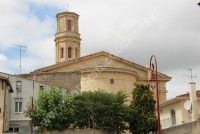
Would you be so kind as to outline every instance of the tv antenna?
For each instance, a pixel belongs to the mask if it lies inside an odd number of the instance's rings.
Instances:
[[[67,2],[67,12],[69,12],[69,4]]]
[[[22,69],[22,52],[23,52],[27,51],[25,50],[27,47],[28,46],[18,45],[19,49],[20,63],[19,62],[20,73],[21,75]]]

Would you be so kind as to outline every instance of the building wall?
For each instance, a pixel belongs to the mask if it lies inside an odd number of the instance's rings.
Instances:
[[[188,123],[173,127],[162,130],[162,134],[199,134],[200,132],[200,121],[199,120],[192,122]]]
[[[109,92],[110,92],[111,88],[113,92],[114,91],[120,89],[127,91],[128,95],[131,96],[131,92],[134,87],[134,84],[138,83],[147,84],[148,84],[148,72],[144,70],[137,68],[120,61],[118,61],[109,57],[104,56],[100,56],[98,57],[94,57],[90,59],[84,60],[84,59],[78,62],[57,68],[49,71],[48,73],[59,72],[61,73],[66,72],[71,72],[79,70],[81,73],[81,91],[85,91],[90,89],[92,90],[103,89]],[[164,80],[159,82],[160,96],[160,102],[162,102],[166,101],[166,80],[165,82]],[[117,83],[111,86],[109,82],[111,78],[115,78],[117,81]],[[109,68],[113,71],[111,72],[106,72],[106,70],[102,69],[101,68],[101,67],[105,67]],[[128,72],[118,72],[117,69],[125,70]],[[130,76],[131,71],[136,73],[134,75]],[[156,100],[156,90],[153,90],[155,95],[154,97]],[[82,73],[82,72],[86,71],[87,69],[87,73]],[[139,75],[137,79],[135,75]],[[97,69],[97,73],[93,73],[96,71]],[[93,75],[97,75],[94,78]]]
[[[6,81],[1,79],[0,80],[0,110],[1,108],[0,113],[0,134],[3,130],[4,132],[8,130],[9,122],[10,117],[9,114],[6,114],[10,112],[10,108],[9,105],[11,94],[9,92],[9,87],[7,85]]]
[[[24,113],[27,108],[28,104],[31,100],[32,95],[35,99],[36,98],[41,86],[44,87],[44,90],[47,90],[51,88],[53,86],[42,83],[30,80],[28,80],[16,77],[9,77],[10,82],[13,88],[14,89],[15,89],[14,93],[12,94],[11,103],[11,115],[10,120],[14,122],[15,121],[20,121],[18,120],[25,121],[29,120],[30,119],[26,117],[25,118]],[[15,100],[19,98],[22,99],[22,113],[15,113]],[[16,83],[17,79],[18,81],[22,81],[22,89],[21,93],[17,93],[16,90]],[[63,93],[65,94],[66,93],[65,89],[63,89]]]
[[[0,78],[0,110],[1,108],[0,117],[0,133],[2,133],[3,129],[3,123],[4,119],[3,117],[4,105],[4,93],[5,89],[3,89],[3,82]]]
[[[53,85],[57,87],[63,88],[67,90],[68,90],[69,93],[76,92],[80,92],[80,85],[81,77],[80,72],[65,72],[59,73],[61,72],[56,72],[54,73],[42,73],[26,75],[22,76],[25,78],[37,81],[51,85]]]
[[[14,90],[14,93],[12,93],[7,104],[6,104],[8,109],[10,110],[5,113],[5,116],[8,117],[10,118],[7,118],[8,124],[10,126],[6,126],[7,131],[10,128],[19,128],[20,133],[21,132],[24,132],[28,130],[29,126],[29,123],[30,119],[26,117],[25,117],[24,113],[27,108],[30,101],[31,101],[31,97],[34,97],[35,100],[40,89],[41,90],[47,90],[54,86],[40,82],[25,79],[11,75],[8,75],[4,74],[4,76],[8,78]],[[15,112],[15,102],[17,101],[21,101],[22,103],[22,111],[20,112]],[[21,81],[22,89],[21,87],[21,92],[18,92],[17,94],[17,81]],[[67,94],[68,93],[67,89],[58,87],[55,87],[62,90],[63,94]],[[0,94],[1,96],[1,91],[3,90],[0,90]],[[29,132],[26,133],[30,133],[30,129],[29,128]],[[0,99],[2,99],[1,97]]]
[[[180,101],[176,102],[175,102],[167,106],[161,108],[161,115],[160,113],[161,125],[162,129],[166,128],[171,127],[173,126],[171,116],[170,110],[173,109],[175,110],[176,116],[176,124],[173,125],[177,125],[182,124],[183,120],[183,115],[182,117],[183,112],[182,107],[182,102]]]
[[[116,134],[113,132],[103,130],[91,129],[67,129],[63,131],[45,131],[41,134]]]
[[[180,99],[163,107],[162,105],[161,110],[161,125],[163,129],[167,128],[172,127],[170,111],[170,109],[174,109],[176,112],[176,124],[174,126],[180,125],[186,123],[188,123],[192,121],[191,114],[191,110],[187,111],[188,110],[185,110],[184,106],[184,102],[189,99],[185,98],[184,99]],[[198,99],[197,106],[198,106],[197,109],[198,117],[200,117],[200,99]]]
[[[92,91],[100,89],[108,92],[117,93],[118,91],[122,91],[126,94],[127,94],[129,98],[131,98],[134,87],[137,82],[136,81],[136,76],[126,73],[114,72],[99,72],[94,73],[86,73],[81,75],[81,91]],[[115,82],[113,83],[112,84],[112,79]]]

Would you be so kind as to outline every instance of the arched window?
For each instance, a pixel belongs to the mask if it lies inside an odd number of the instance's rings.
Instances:
[[[70,46],[68,49],[68,58],[71,58],[72,56],[72,48]]]
[[[64,48],[62,46],[61,51],[60,57],[63,58],[64,56]]]
[[[71,31],[71,20],[68,20],[67,23],[67,30],[70,31]]]

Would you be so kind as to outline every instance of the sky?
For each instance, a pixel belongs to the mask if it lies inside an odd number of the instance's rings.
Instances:
[[[197,6],[198,0],[168,0],[164,2],[160,0],[85,0],[12,0],[5,1],[0,1],[0,71],[15,74],[19,74],[19,45],[26,46],[22,52],[22,73],[27,73],[36,69],[50,65],[55,63],[55,45],[54,41],[56,30],[56,14],[67,10],[78,13],[80,16],[79,26],[82,40],[81,43],[81,52],[82,56],[104,50],[121,57],[144,66],[148,65],[151,55],[156,55],[158,62],[158,70],[174,78],[167,84],[167,97],[172,98],[178,95],[189,91],[189,87],[188,83],[192,80],[189,77],[190,73],[187,68],[192,68],[194,76],[198,76],[194,80],[197,84],[197,88],[199,88],[200,72],[200,7]]]

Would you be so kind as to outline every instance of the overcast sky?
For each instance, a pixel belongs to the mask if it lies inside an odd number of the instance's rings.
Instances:
[[[196,77],[197,87],[199,87],[200,67],[200,7],[197,6],[198,0],[169,0],[165,1],[159,0],[88,0],[5,0],[0,1],[0,71],[14,74],[19,72],[19,51],[17,45],[27,45],[26,51],[22,55],[22,72],[24,73],[32,71],[40,67],[43,67],[55,63],[54,38],[56,30],[56,13],[67,10],[67,2],[69,5],[69,11],[77,12],[80,16],[80,31],[82,40],[81,45],[81,49],[82,55],[85,55],[104,50],[137,63],[145,66],[149,63],[149,59],[152,54],[157,56],[159,67],[159,71],[167,74],[174,78],[167,84],[168,98],[172,98],[179,94],[188,92],[190,79],[186,76],[190,74],[187,68],[193,68],[193,72]]]

